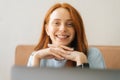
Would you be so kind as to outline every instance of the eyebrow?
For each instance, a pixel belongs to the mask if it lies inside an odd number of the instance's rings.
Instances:
[[[71,19],[67,19],[67,21],[74,21]],[[62,19],[54,19],[54,21],[57,20],[57,21]]]

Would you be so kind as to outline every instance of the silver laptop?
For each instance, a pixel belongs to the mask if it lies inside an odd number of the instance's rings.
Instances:
[[[72,68],[37,68],[39,67],[34,68],[22,67],[14,66],[11,71],[11,80],[120,80],[120,70],[114,70],[102,69],[104,70],[98,69],[88,69]]]

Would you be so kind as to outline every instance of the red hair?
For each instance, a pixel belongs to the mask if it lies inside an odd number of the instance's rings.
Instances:
[[[84,25],[81,17],[78,11],[73,7],[69,4],[65,3],[58,3],[54,5],[48,10],[48,11],[46,15],[43,23],[41,36],[38,44],[36,45],[35,50],[35,51],[45,48],[49,47],[47,46],[49,42],[50,44],[51,42],[51,41],[49,37],[46,33],[45,29],[45,25],[48,23],[49,19],[50,16],[52,12],[58,8],[62,8],[60,7],[67,9],[69,12],[73,21],[74,25],[75,33],[75,37],[71,44],[72,47],[76,50],[82,52],[87,55],[88,47],[88,45],[85,32]]]

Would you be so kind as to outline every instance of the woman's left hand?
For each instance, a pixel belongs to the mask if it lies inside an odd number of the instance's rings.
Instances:
[[[87,56],[82,52],[76,51],[72,48],[66,46],[60,45],[62,46],[56,46],[51,44],[49,45],[48,45],[53,53],[61,55],[62,57],[68,60],[71,60],[76,62],[77,64],[77,66],[82,64],[83,63],[87,63]]]

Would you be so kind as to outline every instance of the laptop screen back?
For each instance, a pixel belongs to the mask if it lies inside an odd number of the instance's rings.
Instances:
[[[103,69],[105,70],[92,69],[88,69],[72,68],[37,68],[39,67],[35,68],[21,67],[14,66],[11,71],[11,80],[120,80],[120,70],[109,70],[105,69],[107,70]]]

